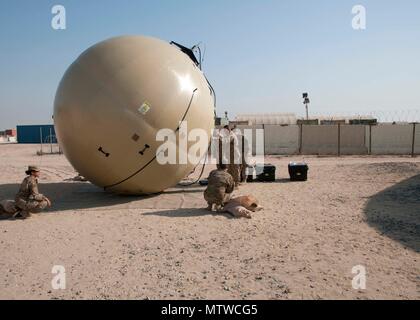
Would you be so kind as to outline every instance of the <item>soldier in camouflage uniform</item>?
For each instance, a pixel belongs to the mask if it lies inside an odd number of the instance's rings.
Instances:
[[[232,130],[230,130],[229,138],[230,140],[230,146],[229,150],[230,152],[228,168],[228,172],[232,177],[234,181],[235,189],[237,189],[239,185],[241,178],[241,168],[240,161],[241,153],[239,149],[239,143],[237,134]]]
[[[221,210],[225,204],[230,200],[235,185],[232,177],[227,171],[227,166],[224,164],[219,164],[219,168],[211,172],[208,179],[208,184],[207,188],[204,193],[204,197],[208,204],[207,210],[213,211],[213,206],[216,206],[216,210]]]
[[[229,126],[225,126],[224,128],[220,130],[219,137],[219,156],[217,168],[219,168],[221,163],[227,164],[227,172],[232,176],[235,186],[235,190],[238,186],[240,181],[240,165],[237,160],[240,160],[240,156],[238,144],[238,138],[236,134],[231,130]]]
[[[40,176],[40,171],[37,167],[29,166],[26,172],[27,176],[23,181],[17,194],[15,198],[15,205],[19,210],[15,216],[16,217],[27,218],[33,213],[39,212],[47,207],[51,207],[51,203],[49,199],[43,195],[39,193],[38,188],[38,182],[37,178]]]

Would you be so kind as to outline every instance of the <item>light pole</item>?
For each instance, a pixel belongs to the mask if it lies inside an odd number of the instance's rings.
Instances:
[[[303,93],[303,97],[306,110],[306,120],[309,120],[309,116],[308,105],[310,104],[310,100],[308,94],[309,93]]]

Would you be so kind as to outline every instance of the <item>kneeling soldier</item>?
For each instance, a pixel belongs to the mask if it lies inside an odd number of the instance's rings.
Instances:
[[[40,171],[37,167],[33,166],[29,166],[26,172],[28,176],[24,179],[18,192],[15,198],[15,204],[19,211],[13,217],[20,217],[24,219],[30,217],[31,213],[35,213],[39,212],[47,207],[51,207],[51,203],[49,199],[43,195],[39,193],[38,188],[38,178],[40,175]]]
[[[208,204],[208,210],[213,211],[213,205],[216,205],[216,210],[221,210],[225,204],[229,201],[234,190],[235,183],[231,175],[227,171],[227,166],[224,164],[219,164],[218,169],[211,172],[208,179],[208,184],[207,188],[204,193],[204,197]]]

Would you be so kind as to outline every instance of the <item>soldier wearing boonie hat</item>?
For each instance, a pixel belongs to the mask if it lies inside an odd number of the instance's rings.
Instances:
[[[28,175],[23,181],[17,194],[15,198],[15,204],[19,211],[13,216],[24,218],[30,217],[31,213],[39,212],[47,207],[51,206],[50,200],[39,192],[38,187],[38,178],[40,175],[40,169],[35,166],[28,166],[28,169],[24,172]]]

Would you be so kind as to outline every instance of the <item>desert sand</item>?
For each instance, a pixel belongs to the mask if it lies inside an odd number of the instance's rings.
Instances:
[[[39,145],[0,145],[0,199],[13,199],[28,164],[38,165],[44,170],[39,189],[53,201],[52,209],[25,220],[0,220],[0,299],[420,299],[420,158],[398,157],[267,157],[266,161],[277,166],[277,181],[273,183],[254,183],[241,186],[236,195],[254,194],[266,210],[254,214],[253,220],[235,219],[226,214],[208,213],[202,194],[203,186],[175,187],[162,194],[148,197],[127,197],[109,194],[87,182],[66,181],[77,174],[63,155],[36,156]],[[304,159],[310,165],[309,180],[305,182],[288,182],[287,163]],[[352,268],[357,265],[365,266],[367,273],[366,291],[352,289]],[[51,285],[53,265],[64,265],[66,273],[66,290],[54,290]]]

